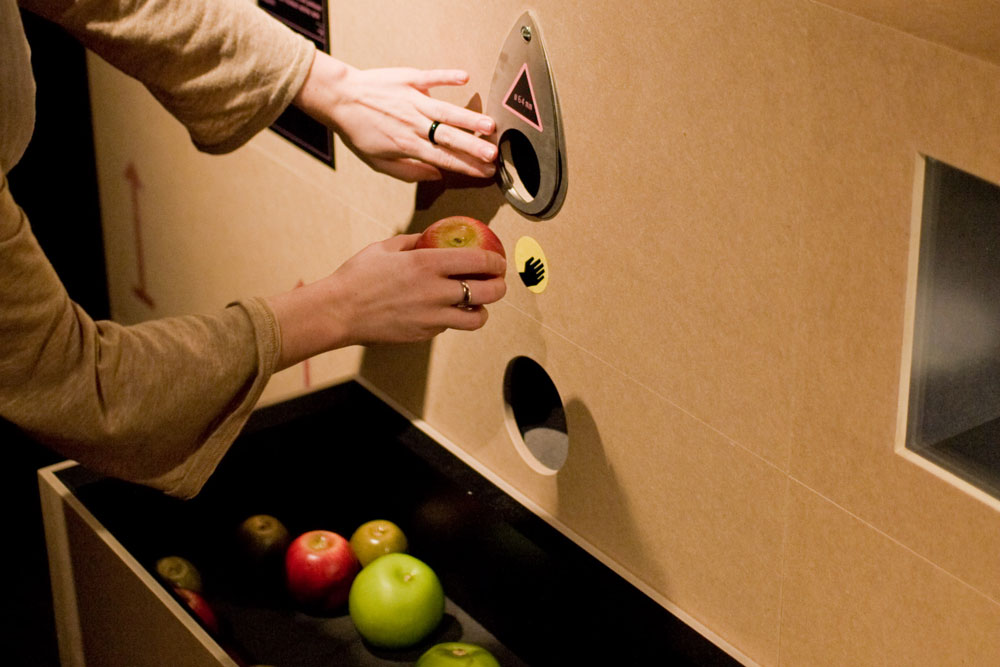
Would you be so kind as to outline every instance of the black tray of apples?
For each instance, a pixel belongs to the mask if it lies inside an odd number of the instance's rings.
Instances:
[[[337,665],[413,665],[434,648],[421,667],[456,665],[492,667],[491,658],[506,667],[581,664],[658,664],[735,665],[732,658],[472,469],[360,385],[352,381],[256,412],[201,494],[187,502],[170,498],[147,488],[95,475],[76,465],[57,474],[115,538],[193,613],[239,664],[302,667]],[[195,598],[161,569],[166,558],[180,558],[199,574],[200,590]],[[339,587],[316,575],[307,559],[317,555],[331,571],[348,573]],[[369,549],[389,551],[377,558],[364,550],[365,530],[382,530]],[[408,612],[393,611],[384,600],[412,600]]]

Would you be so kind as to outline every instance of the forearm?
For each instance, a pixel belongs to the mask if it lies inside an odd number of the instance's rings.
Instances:
[[[335,288],[326,281],[320,281],[265,299],[279,325],[281,333],[281,345],[275,370],[282,370],[318,354],[350,344],[348,323],[336,305],[343,304],[345,300],[335,295]]]

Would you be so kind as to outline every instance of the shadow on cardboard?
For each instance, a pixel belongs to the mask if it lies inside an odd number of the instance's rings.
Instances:
[[[569,456],[557,476],[557,514],[577,526],[586,526],[601,532],[583,535],[591,542],[609,547],[607,554],[632,572],[654,572],[655,568],[642,539],[643,529],[637,523],[625,498],[613,464],[609,462],[596,420],[587,405],[575,398],[568,401],[565,407],[570,443]]]

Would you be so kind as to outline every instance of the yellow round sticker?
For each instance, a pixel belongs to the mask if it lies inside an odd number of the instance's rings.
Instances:
[[[533,293],[540,294],[545,290],[549,277],[548,264],[542,249],[536,240],[527,236],[519,238],[515,247],[514,259],[515,267],[523,284]]]

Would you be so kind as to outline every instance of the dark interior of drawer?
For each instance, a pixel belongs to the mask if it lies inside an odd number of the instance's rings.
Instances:
[[[490,648],[504,665],[597,665],[736,664],[728,655],[461,461],[356,382],[350,382],[258,411],[201,493],[192,500],[180,501],[143,487],[97,476],[76,465],[59,475],[103,525],[152,573],[157,558],[174,554],[189,558],[203,574],[205,594],[223,620],[225,640],[247,662],[281,666],[410,664],[433,642],[448,640],[476,641]],[[409,537],[410,553],[429,564],[440,577],[448,599],[448,613],[439,631],[416,648],[383,652],[361,641],[344,609],[321,618],[298,611],[279,588],[263,586],[241,568],[233,537],[236,527],[246,517],[259,512],[278,516],[294,535],[320,527],[349,536],[362,522],[377,518],[394,520]]]

